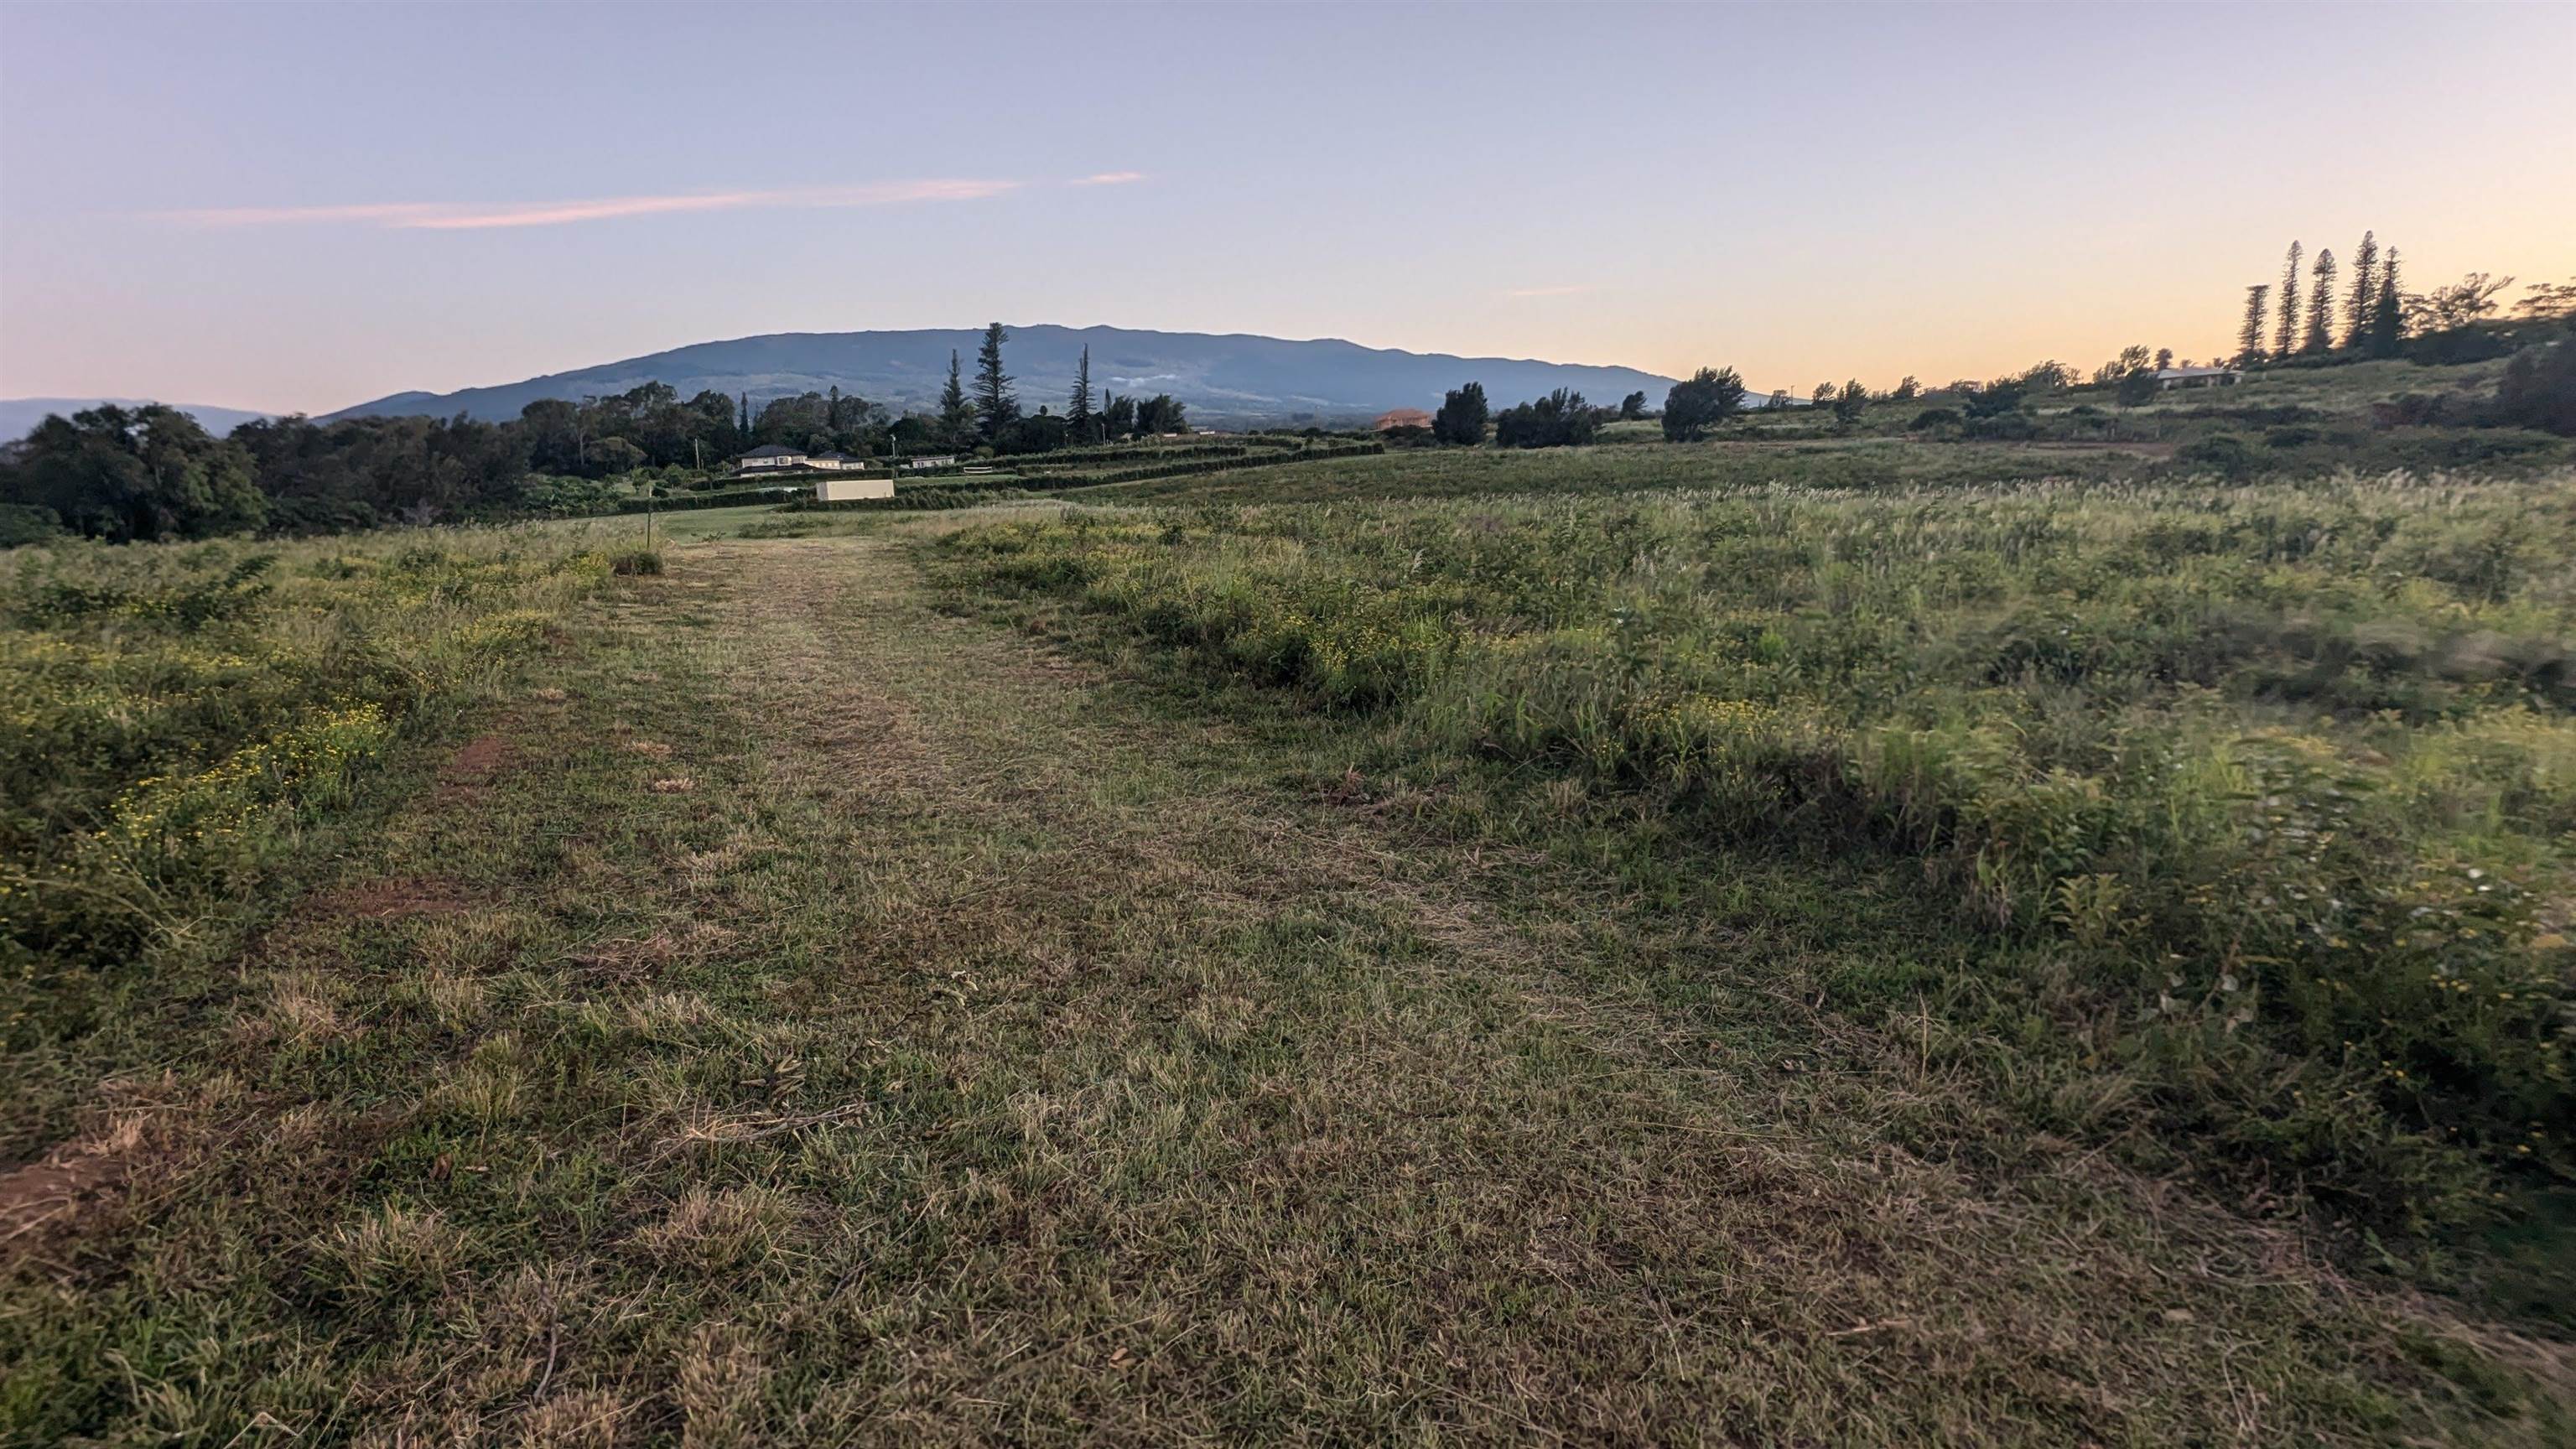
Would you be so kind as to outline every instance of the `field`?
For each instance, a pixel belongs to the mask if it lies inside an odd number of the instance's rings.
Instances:
[[[1890,435],[1519,453],[1391,450],[930,512],[716,510],[614,521],[252,545],[14,552],[3,566],[10,1102],[0,1178],[0,1444],[1376,1442],[2553,1445],[2576,1435],[2570,1232],[2576,791],[2576,471],[2194,476],[2152,445],[1929,443]]]

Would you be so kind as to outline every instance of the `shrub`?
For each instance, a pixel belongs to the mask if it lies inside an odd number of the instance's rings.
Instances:
[[[2177,450],[2176,459],[2185,468],[2214,474],[2227,479],[2239,479],[2250,475],[2257,467],[2258,457],[2253,447],[2239,436],[2221,433],[2186,444]]]
[[[1506,409],[1495,416],[1495,442],[1505,448],[1534,448],[1585,445],[1594,441],[1598,419],[1579,393],[1560,388],[1547,396]]]
[[[2495,421],[2544,431],[2563,437],[2576,437],[2576,342],[2561,341],[2526,348],[2516,353],[2503,372],[2491,409]]]
[[[59,517],[50,508],[12,503],[0,503],[0,549],[45,542],[65,536]]]

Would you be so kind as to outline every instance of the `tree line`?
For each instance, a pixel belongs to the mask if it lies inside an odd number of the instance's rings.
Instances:
[[[2516,280],[2477,271],[2421,294],[2404,290],[2399,248],[2379,245],[2374,231],[2366,231],[2353,253],[2352,276],[2343,279],[2336,255],[2325,247],[2306,260],[2300,240],[2287,247],[2279,283],[2247,284],[2233,361],[2239,367],[2293,362],[2414,356],[2426,361],[2470,361],[2514,350],[2512,338],[2475,336],[2503,310],[2501,296]],[[2576,318],[2576,281],[2532,284],[2512,310],[2515,318],[2544,323]]]
[[[1082,348],[1065,412],[1057,415],[1042,405],[1035,414],[1024,414],[1001,350],[1010,336],[1001,323],[989,323],[981,343],[972,391],[965,386],[958,356],[953,352],[948,375],[932,425],[939,443],[952,448],[981,447],[996,455],[1045,453],[1059,449],[1189,432],[1185,406],[1167,393],[1143,398],[1093,390],[1088,346]]]
[[[892,415],[887,407],[837,387],[770,398],[755,408],[749,395],[702,391],[686,399],[660,381],[606,396],[531,401],[514,420],[369,416],[320,422],[301,415],[249,422],[220,438],[171,408],[106,406],[46,419],[24,439],[0,448],[0,545],[64,531],[118,541],[200,537],[242,531],[306,533],[526,514],[604,512],[642,488],[671,491],[729,473],[737,456],[764,444],[871,458],[961,452],[1028,454],[1187,432],[1186,408],[1174,397],[1094,393],[1086,348],[1066,412],[1023,414],[1001,352],[1009,334],[998,322],[987,329],[970,389],[955,356],[937,412]]]

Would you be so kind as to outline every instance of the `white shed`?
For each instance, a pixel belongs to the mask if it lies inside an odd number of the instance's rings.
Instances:
[[[889,475],[854,475],[819,479],[814,486],[814,495],[817,501],[828,502],[870,499],[891,499],[895,493],[893,477]]]

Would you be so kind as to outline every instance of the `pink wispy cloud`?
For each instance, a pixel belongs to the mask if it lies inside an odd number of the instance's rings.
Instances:
[[[987,199],[1019,188],[1020,182],[994,179],[929,179],[857,185],[682,193],[480,205],[465,203],[394,203],[277,207],[201,208],[154,213],[162,219],[199,227],[226,228],[305,224],[363,224],[388,229],[463,230],[559,225],[638,216],[750,209],[821,209]]]
[[[1067,184],[1078,186],[1098,186],[1128,184],[1146,179],[1146,174],[1138,171],[1125,170],[1102,172],[1074,179]]]

